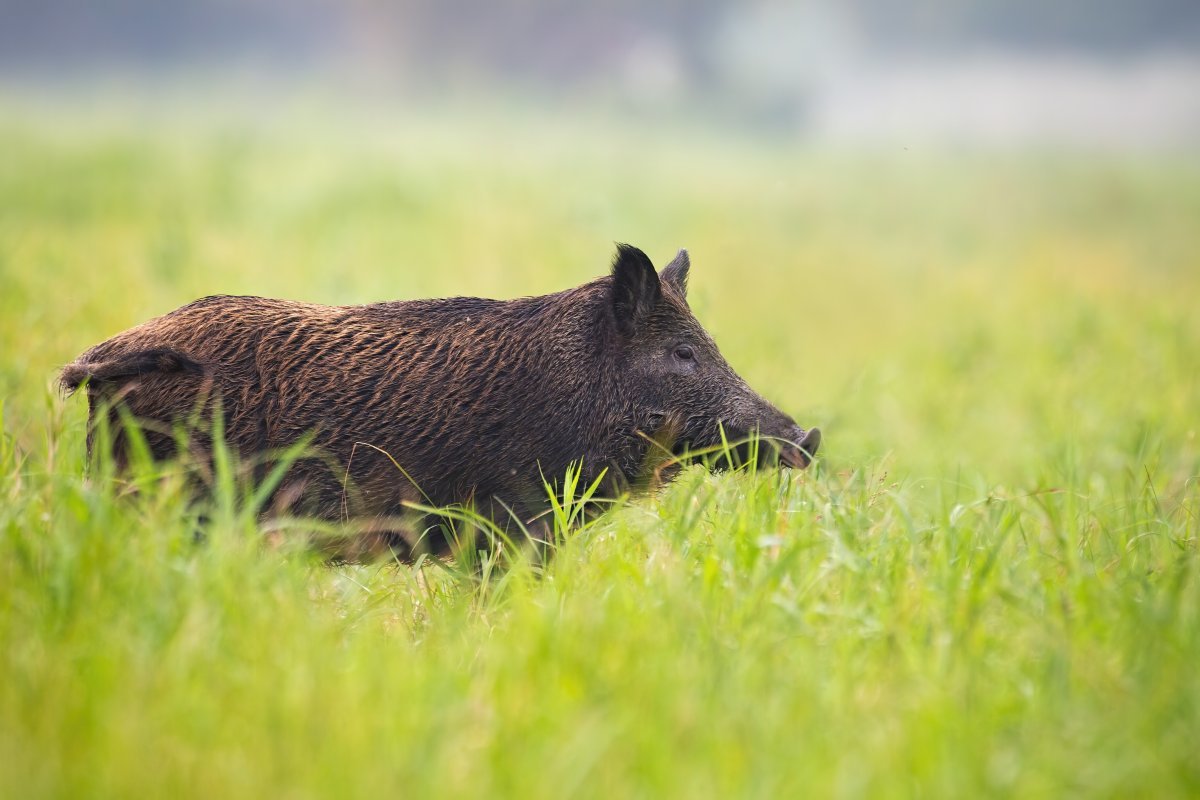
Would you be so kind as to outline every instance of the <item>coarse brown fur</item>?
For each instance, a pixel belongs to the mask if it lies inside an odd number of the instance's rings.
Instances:
[[[688,258],[683,250],[659,276],[641,250],[621,244],[610,275],[556,294],[505,301],[462,297],[335,307],[254,297],[216,296],[202,299],[131,329],[89,349],[61,373],[65,389],[87,388],[93,430],[101,415],[128,414],[143,423],[151,455],[158,460],[176,455],[181,424],[199,453],[207,452],[214,411],[221,409],[225,438],[243,459],[256,459],[310,437],[313,451],[292,465],[274,506],[331,520],[402,518],[411,502],[437,506],[468,503],[503,526],[514,518],[537,531],[536,519],[546,506],[545,480],[561,479],[572,464],[581,464],[584,487],[603,475],[602,493],[610,497],[645,480],[653,436],[679,451],[756,433],[781,443],[769,450],[790,466],[805,466],[820,441],[817,430],[806,432],[751,390],[730,368],[686,305]],[[419,532],[390,530],[388,544],[409,551],[445,547],[437,528],[418,524]],[[118,431],[112,445],[118,463],[127,458],[127,443]]]

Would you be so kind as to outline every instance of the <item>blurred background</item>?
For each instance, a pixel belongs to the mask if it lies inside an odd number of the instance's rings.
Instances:
[[[87,3],[64,0],[2,0],[0,9],[0,73],[10,88],[69,87],[106,81],[125,90],[166,89],[181,80],[221,78],[247,92],[278,93],[321,90],[384,101],[501,95],[551,107],[580,104],[645,115],[693,114],[726,125],[792,137],[849,142],[903,140],[1001,144],[1053,143],[1113,147],[1192,146],[1200,137],[1200,5],[1190,0],[853,0],[845,2],[732,2],[728,0],[674,0],[654,4],[620,0],[575,5],[534,0],[418,2],[371,0],[111,0]]]

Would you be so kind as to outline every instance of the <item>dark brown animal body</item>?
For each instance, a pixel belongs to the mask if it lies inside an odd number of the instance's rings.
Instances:
[[[69,391],[86,384],[93,427],[101,414],[123,409],[145,424],[147,442],[155,459],[174,456],[179,438],[171,433],[183,423],[203,450],[215,408],[221,408],[227,442],[250,461],[310,437],[317,456],[296,461],[278,492],[290,509],[329,519],[402,517],[408,502],[439,506],[469,504],[503,525],[514,518],[537,531],[536,517],[547,507],[544,481],[560,480],[572,464],[581,464],[584,487],[603,474],[602,493],[612,495],[645,480],[652,449],[662,443],[680,453],[757,433],[779,445],[761,449],[787,466],[805,466],[821,441],[818,430],[805,431],[751,390],[730,368],[686,305],[687,255],[683,250],[659,276],[641,250],[621,245],[609,276],[560,293],[508,301],[461,298],[336,307],[249,297],[207,297],[117,335],[83,353],[61,376]],[[442,548],[437,529],[420,525],[421,547]],[[124,438],[114,438],[117,460],[126,458]]]

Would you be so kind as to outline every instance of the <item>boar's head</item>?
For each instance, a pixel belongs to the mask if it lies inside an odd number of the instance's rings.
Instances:
[[[721,355],[715,343],[690,310],[686,297],[690,264],[687,252],[682,250],[659,274],[643,251],[628,245],[618,245],[611,278],[611,312],[620,345],[620,372],[626,400],[644,429],[657,430],[670,429],[670,446],[677,455],[737,445],[730,454],[742,459],[757,451],[759,463],[801,468],[808,466],[822,441],[819,428],[806,430],[750,388]],[[715,460],[718,467],[728,463],[723,459]]]

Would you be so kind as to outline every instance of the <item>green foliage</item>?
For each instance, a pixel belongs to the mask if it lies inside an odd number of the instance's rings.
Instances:
[[[1196,795],[1200,790],[1200,563],[1200,448],[1196,436],[1200,382],[1200,171],[1187,158],[830,152],[585,121],[459,116],[447,109],[426,118],[316,121],[298,109],[277,125],[37,114],[9,106],[0,122],[0,682],[0,796],[623,796]],[[203,294],[242,292],[334,303],[461,293],[507,297],[558,290],[603,272],[614,238],[636,243],[662,261],[682,245],[693,251],[692,303],[734,365],[771,400],[826,432],[823,457],[808,473],[685,471],[673,485],[593,519],[570,500],[580,476],[545,476],[556,490],[549,561],[515,547],[504,564],[466,548],[458,561],[328,567],[303,547],[303,531],[256,522],[265,495],[221,459],[203,537],[179,470],[145,462],[119,477],[101,459],[84,479],[84,402],[55,392],[55,369],[101,338]]]

